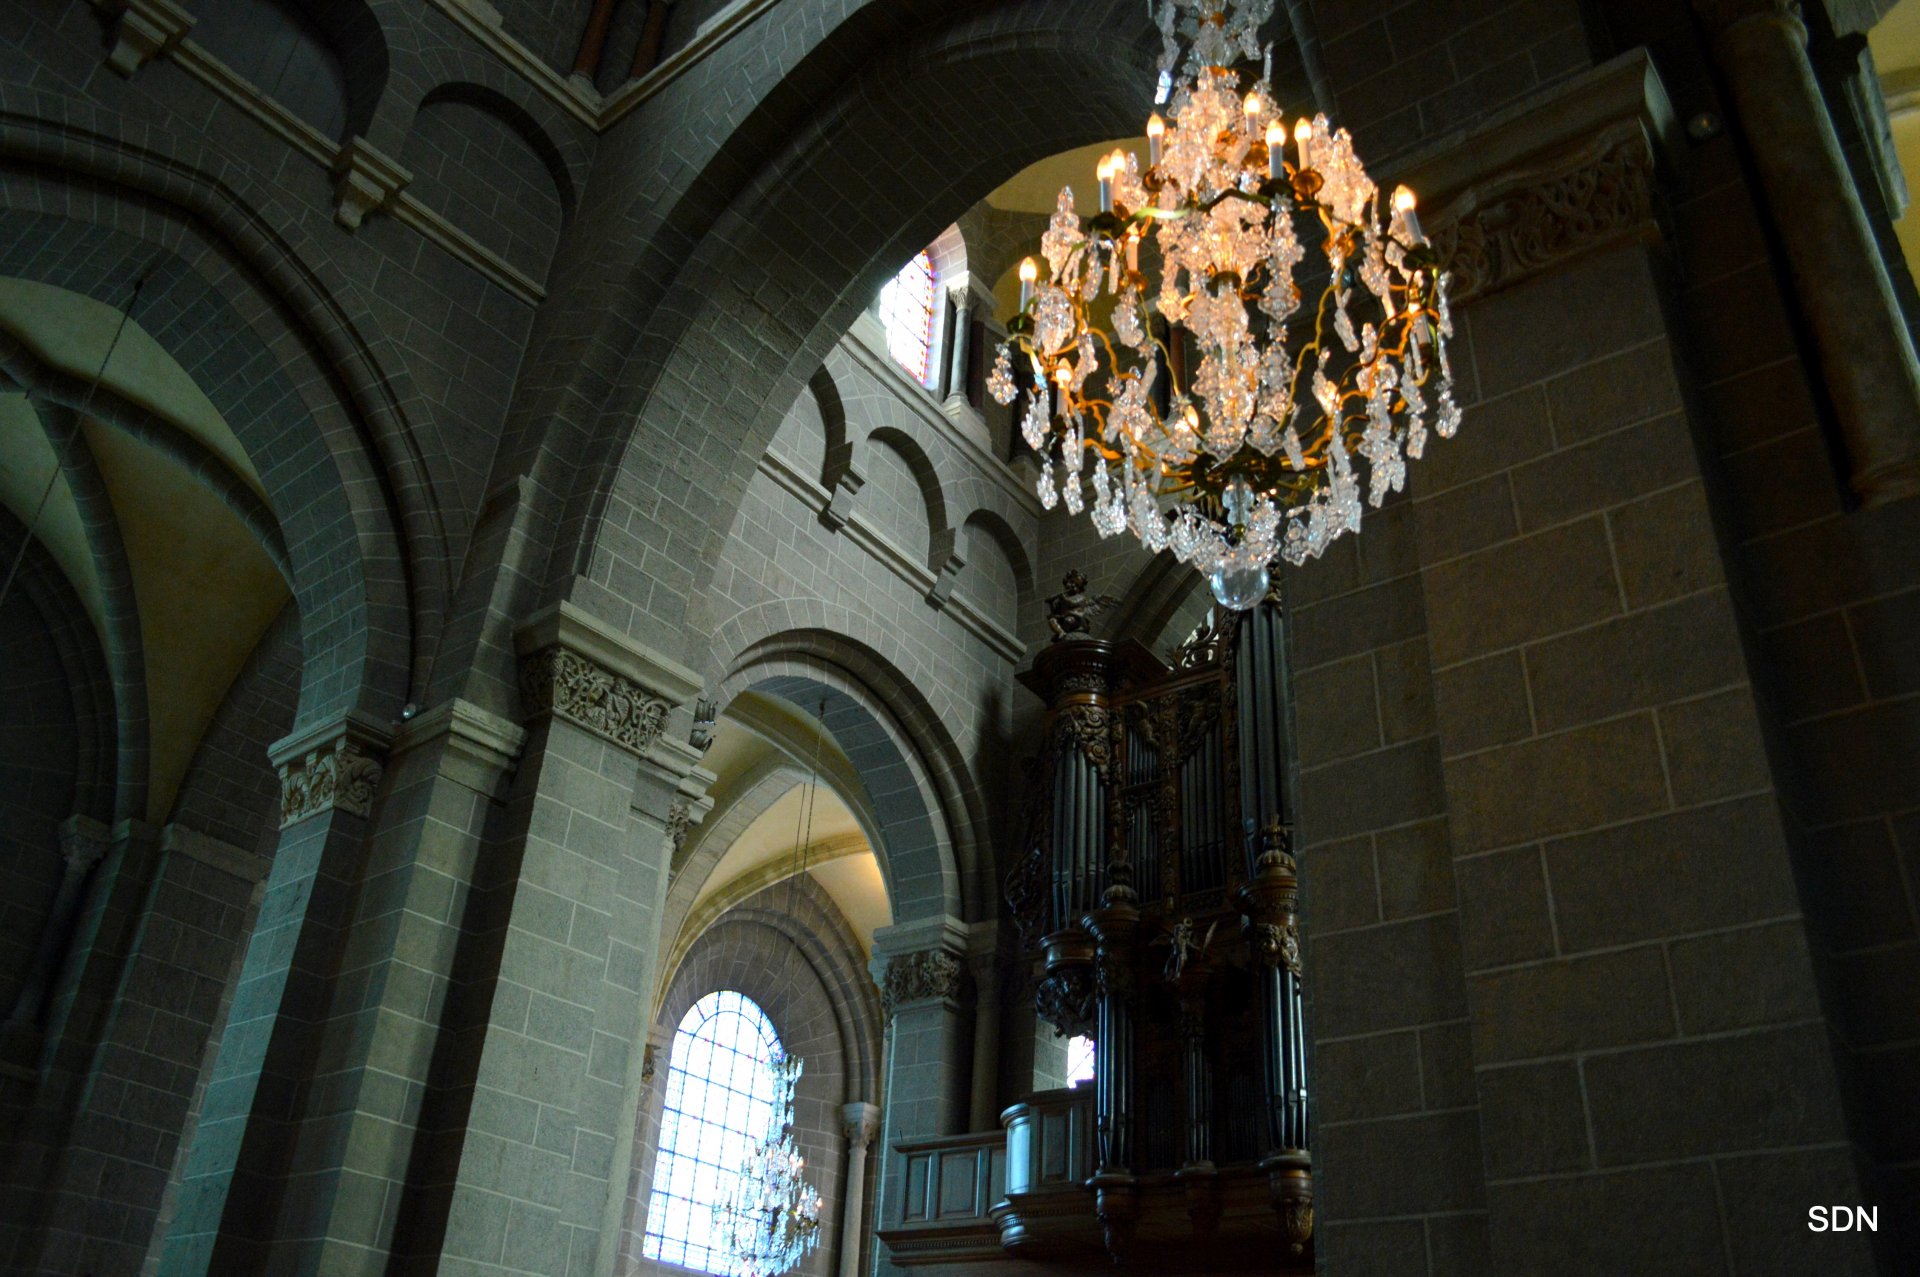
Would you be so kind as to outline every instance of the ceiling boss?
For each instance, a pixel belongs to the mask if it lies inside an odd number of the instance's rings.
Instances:
[[[1165,47],[1160,67],[1174,82],[1165,114],[1147,120],[1148,165],[1118,149],[1097,165],[1099,211],[1084,220],[1064,187],[1036,260],[1021,263],[1021,302],[987,384],[1002,405],[1029,391],[1021,432],[1041,457],[1040,500],[1089,514],[1103,538],[1130,529],[1152,553],[1166,548],[1205,575],[1222,605],[1244,610],[1265,596],[1275,557],[1298,565],[1361,524],[1361,466],[1370,505],[1403,488],[1407,460],[1421,457],[1430,432],[1449,438],[1459,425],[1446,342],[1452,333],[1444,272],[1420,227],[1413,193],[1403,186],[1384,200],[1354,152],[1352,138],[1319,115],[1286,122],[1271,92],[1270,49],[1257,79],[1233,68],[1261,56],[1260,31],[1274,0],[1156,0]],[[1323,279],[1307,248],[1316,237],[1327,268],[1317,304],[1305,304],[1301,284]]]

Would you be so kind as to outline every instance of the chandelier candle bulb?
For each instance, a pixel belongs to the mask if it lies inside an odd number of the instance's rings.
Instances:
[[[1417,200],[1413,191],[1402,184],[1394,191],[1393,204],[1396,216],[1409,243],[1421,243],[1425,240],[1416,209]]]
[[[1268,125],[1265,135],[1268,156],[1267,173],[1269,179],[1278,179],[1282,175],[1284,163],[1285,130],[1281,121],[1277,118]]]
[[[1298,150],[1297,163],[1300,170],[1304,172],[1313,167],[1313,153],[1314,127],[1311,118],[1304,117],[1295,125],[1295,138]]]
[[[1113,155],[1102,157],[1096,168],[1099,196],[1099,205],[1101,213],[1111,213],[1113,209],[1113,174],[1115,165]]]
[[[1165,120],[1157,113],[1153,113],[1147,123],[1146,133],[1149,147],[1149,166],[1157,166],[1161,163]]]
[[[1020,310],[1024,312],[1031,303],[1034,285],[1037,278],[1037,265],[1032,257],[1022,259],[1019,269],[1020,289]]]

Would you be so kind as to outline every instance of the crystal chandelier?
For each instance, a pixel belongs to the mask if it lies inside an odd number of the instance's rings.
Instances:
[[[1266,594],[1275,557],[1298,565],[1362,523],[1358,457],[1372,506],[1403,486],[1407,459],[1421,457],[1430,432],[1449,438],[1460,424],[1445,341],[1452,333],[1444,272],[1420,227],[1412,192],[1401,186],[1385,204],[1355,154],[1351,137],[1318,114],[1287,126],[1270,89],[1270,60],[1246,90],[1232,64],[1260,56],[1259,33],[1274,0],[1158,0],[1164,84],[1177,72],[1166,114],[1147,121],[1148,167],[1117,150],[1098,164],[1099,212],[1083,221],[1065,187],[1040,245],[1046,271],[1030,257],[1021,263],[1021,301],[987,384],[1000,404],[1030,392],[1021,432],[1042,459],[1037,491],[1044,507],[1088,512],[1102,538],[1130,529],[1151,553],[1166,548],[1205,575],[1222,605],[1245,610]],[[1306,307],[1296,273],[1309,258],[1304,237],[1319,235],[1329,274],[1317,305]]]
[[[782,1055],[773,1062],[774,1087],[773,1122],[769,1133],[750,1152],[726,1202],[716,1210],[718,1230],[724,1247],[732,1254],[736,1277],[772,1277],[792,1270],[817,1245],[822,1197],[805,1179],[806,1164],[793,1137],[794,1092],[803,1067],[800,1057]]]

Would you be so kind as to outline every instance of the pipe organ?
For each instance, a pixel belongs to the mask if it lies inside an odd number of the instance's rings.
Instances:
[[[1020,859],[1007,879],[1007,896],[1033,967],[1037,1013],[1060,1033],[1095,1038],[1089,1178],[1099,1242],[1119,1261],[1224,1267],[1311,1268],[1313,1227],[1307,1068],[1289,787],[1291,753],[1282,608],[1273,597],[1249,612],[1212,619],[1164,664],[1137,644],[1094,640],[1083,623],[1061,626],[1021,680],[1048,704],[1042,750],[1032,778]],[[1010,1169],[1007,1200],[995,1209],[1004,1245],[1035,1257],[1068,1253],[1089,1234],[1058,1209],[1020,1192]]]

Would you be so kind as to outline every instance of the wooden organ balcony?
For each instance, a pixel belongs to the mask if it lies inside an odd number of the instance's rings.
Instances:
[[[1218,633],[1207,627],[1163,663],[1137,644],[1113,644],[1070,631],[1042,650],[1022,681],[1049,706],[1019,858],[1006,890],[1032,968],[1036,1013],[1062,1034],[1092,1036],[1097,1044],[1093,1085],[1034,1094],[1005,1110],[1002,1131],[899,1144],[889,1173],[904,1175],[904,1209],[879,1230],[897,1264],[1006,1265],[1009,1258],[1066,1264],[1115,1263],[1161,1273],[1313,1270],[1313,1205],[1296,879],[1288,794],[1291,752],[1281,605],[1272,598],[1249,613],[1228,615]]]

